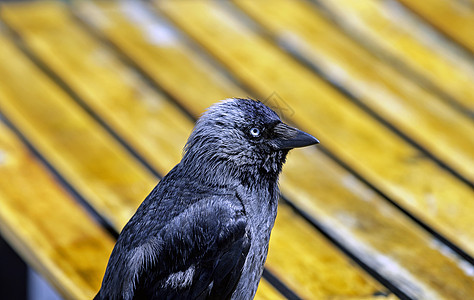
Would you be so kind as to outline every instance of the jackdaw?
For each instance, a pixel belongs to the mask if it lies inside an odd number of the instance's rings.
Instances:
[[[278,177],[290,149],[320,143],[313,136],[283,123],[276,113],[259,101],[233,98],[225,100],[210,107],[198,120],[185,146],[182,160],[163,178],[142,203],[120,234],[109,260],[100,290],[94,299],[250,299],[254,297],[262,274],[267,254],[270,235],[276,217],[279,194]]]

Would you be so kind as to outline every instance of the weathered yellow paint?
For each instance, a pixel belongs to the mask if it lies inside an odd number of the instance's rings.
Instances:
[[[21,107],[9,108],[14,105],[7,101],[0,104],[0,107],[23,129],[30,134],[26,135],[36,144],[40,140],[44,145],[40,145],[41,150],[53,152],[51,144],[55,144],[56,147],[67,153],[62,153],[62,155],[68,155],[68,161],[60,161],[51,159],[52,163],[61,170],[65,168],[62,164],[75,164],[74,160],[81,160],[84,155],[83,150],[77,153],[72,147],[67,147],[49,136],[53,132],[48,132],[34,131],[36,127],[32,126],[43,121],[40,117],[34,118],[30,116],[26,121],[22,120],[19,114],[16,113],[15,108],[21,112],[26,113],[35,106],[24,99]],[[340,263],[332,265],[334,269],[339,270],[341,277],[346,279],[357,278],[359,283],[355,290],[348,291],[347,289],[335,294],[341,296],[349,293],[359,295],[368,295],[382,288],[359,270],[351,266],[348,260],[330,246],[328,244],[324,257],[334,257],[331,262],[336,261]],[[41,99],[44,105],[48,105],[48,110],[55,115],[60,115],[70,119],[78,118],[85,119],[83,126],[84,134],[79,135],[77,139],[88,140],[94,135],[94,132],[102,132],[94,122],[88,122],[88,116],[79,110],[75,111],[75,103],[66,97],[62,97],[63,106],[51,101],[44,96],[44,89],[33,86],[32,89],[36,87],[37,98]],[[306,288],[313,285],[311,277],[296,276],[302,273],[309,274],[312,266],[306,265],[302,257],[310,258],[323,264],[327,263],[318,259],[314,254],[319,247],[307,252],[300,252],[291,257],[285,257],[289,264],[294,267],[279,272],[286,277],[292,276],[298,279],[291,282],[295,289]],[[93,166],[84,164],[80,173],[76,174],[76,177],[69,178],[73,184],[84,182],[88,180],[102,180],[107,182],[108,178],[113,176],[108,173],[115,171],[101,166]],[[277,249],[287,249],[286,244],[298,245],[305,244],[308,237],[295,235],[286,237],[272,242],[271,256],[277,258],[283,254]],[[124,216],[131,213],[135,207],[136,203],[126,203],[123,201],[116,204],[114,213],[106,209],[102,213],[107,216],[114,214],[121,209],[120,215]],[[104,150],[94,143],[89,146],[96,155],[95,159],[100,161],[110,154],[106,147]],[[39,74],[34,72],[34,68],[29,66],[30,69],[24,72],[37,76],[36,80],[31,79],[31,82],[35,82],[41,87],[41,82],[48,81]],[[15,88],[15,84],[9,84],[8,91],[12,100],[16,97],[21,98],[21,92]],[[102,138],[108,144],[110,149],[114,149],[114,153],[121,153],[121,148],[104,135]],[[149,174],[139,168],[136,168],[137,175],[144,178],[148,182],[153,180]],[[133,198],[138,202],[144,198],[141,194],[150,190],[144,188],[143,191],[133,190],[135,194]],[[136,139],[147,138],[147,132],[136,132],[137,137],[129,141],[135,147]],[[279,219],[281,223],[291,227],[296,222],[291,219],[286,220],[283,214]],[[108,195],[90,194],[87,199],[94,205],[97,198],[109,196]],[[91,177],[89,169],[94,168],[102,174],[103,178]],[[121,182],[125,177],[130,175],[122,172],[112,174]],[[9,53],[11,57],[15,57],[16,64],[21,64],[22,60],[21,56],[16,53]],[[333,282],[327,282],[328,290],[335,292],[339,290],[338,286],[333,286]],[[5,76],[12,72],[7,66],[0,70],[0,75]],[[61,90],[50,91],[52,95],[61,95]],[[278,270],[280,267],[269,262],[271,268]],[[310,239],[318,239],[327,244],[321,237],[315,236]],[[132,118],[123,118],[125,127],[128,121]],[[52,131],[57,131],[58,127],[48,127]],[[70,131],[77,130],[72,123]],[[121,228],[122,224],[114,225],[117,229]],[[302,222],[306,228],[310,228],[308,224]],[[23,60],[24,68],[26,68],[27,63]],[[127,157],[126,160],[131,161],[131,157]],[[69,112],[74,110],[74,116]],[[276,226],[275,232],[280,231]],[[88,60],[87,56],[81,59]],[[284,207],[280,210],[289,210]],[[273,293],[268,288],[268,293]],[[161,159],[158,155],[155,159]],[[27,18],[26,14],[22,17]],[[9,41],[5,40],[6,45]],[[110,108],[113,113],[113,107]],[[282,257],[277,260],[283,260]],[[5,51],[9,51],[8,47]],[[129,165],[134,165],[130,162]],[[281,278],[283,280],[289,279]]]
[[[192,1],[162,2],[158,1],[154,3],[185,31],[208,50],[241,80],[256,90],[262,99],[275,92],[295,111],[292,120],[302,128],[318,137],[324,145],[387,195],[425,222],[458,244],[470,253],[474,253],[474,226],[470,211],[474,211],[474,203],[465,199],[474,199],[474,192],[466,185],[458,180],[396,135],[384,127],[311,72],[284,54],[272,44],[257,35],[237,20],[220,2],[210,1]],[[441,206],[447,206],[450,210],[437,210]]]
[[[340,255],[332,255],[334,250],[316,230],[308,226],[306,222],[294,213],[284,204],[280,204],[275,227],[271,234],[270,249],[266,265],[272,271],[288,285],[294,289],[303,299],[323,299],[333,297],[366,297],[372,295],[377,288],[376,284],[368,284],[366,276],[360,272],[348,272],[347,259]],[[298,256],[298,266],[291,261],[291,256]],[[299,243],[290,242],[289,237],[302,242]]]
[[[401,12],[397,5],[396,1],[390,2],[392,6],[377,0],[354,1],[348,0],[317,0],[331,11],[338,23],[345,24],[351,35],[359,35],[385,52],[377,54],[392,56],[419,74],[428,79],[459,102],[470,110],[471,114],[474,113],[474,87],[472,83],[474,76],[471,59],[458,52],[454,52],[443,43],[431,38],[430,33],[423,30],[419,24]],[[424,1],[417,1],[423,3]]]
[[[474,37],[473,33],[474,23],[474,13],[473,4],[465,1],[432,0],[422,1],[410,0],[400,0],[400,2],[407,6],[424,19],[459,43],[474,53]]]
[[[295,46],[304,56],[317,65],[334,81],[348,89],[364,103],[420,144],[474,182],[474,125],[470,119],[403,76],[385,63],[377,59],[335,28],[306,2],[285,0],[273,1],[240,1],[235,2],[271,31],[276,40],[284,41]]]
[[[193,93],[193,99],[198,99],[189,106],[190,111],[195,115],[203,113],[203,101],[210,101],[214,102],[231,97],[244,97],[249,96],[231,81],[221,76],[215,75],[204,60],[198,61],[192,59],[193,51],[184,47],[178,47],[184,43],[175,34],[174,30],[165,24],[156,22],[152,13],[143,7],[143,3],[132,1],[115,2],[107,1],[92,2],[88,1],[77,1],[75,9],[82,19],[105,33],[113,43],[126,52],[134,54],[133,59],[145,72],[155,79],[180,101]],[[189,86],[194,87],[191,91]],[[155,67],[160,64],[160,68]]]
[[[66,299],[91,299],[99,288],[105,266],[114,243],[113,239],[97,224],[91,218],[55,181],[51,174],[45,170],[4,124],[0,122],[0,191],[0,232],[15,248],[27,263],[48,279]]]
[[[168,171],[180,160],[182,149],[193,123],[175,107],[161,95],[151,89],[141,81],[138,75],[123,65],[114,54],[73,23],[66,7],[56,2],[33,2],[26,5],[5,6],[1,11],[2,18],[19,33],[31,49],[51,68],[96,112],[122,136],[130,140],[139,132],[146,134],[147,139],[136,139],[137,151],[157,168]],[[152,158],[156,156],[161,156],[160,161]]]
[[[304,210],[321,222],[326,230],[332,233],[354,253],[358,254],[367,264],[394,282],[398,282],[409,295],[416,299],[465,299],[474,293],[474,279],[470,273],[473,269],[463,267],[462,260],[447,256],[439,242],[426,232],[412,223],[399,211],[389,204],[377,194],[320,152],[313,149],[303,149],[290,153],[280,181],[282,192]],[[450,210],[449,202],[432,209]],[[408,280],[411,284],[403,284],[404,280]]]
[[[136,161],[130,159],[130,155],[97,123],[56,85],[46,77],[23,56],[19,52],[4,35],[0,35],[0,61],[0,76],[2,83],[0,87],[0,110],[7,115],[33,144],[84,197],[90,201],[92,206],[113,223],[119,231],[126,223],[136,208],[156,183],[155,179]]]

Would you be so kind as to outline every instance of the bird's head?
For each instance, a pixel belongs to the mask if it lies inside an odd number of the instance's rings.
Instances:
[[[298,147],[302,147],[319,143],[317,139],[306,133],[283,123],[277,114],[261,102],[249,99],[240,99],[234,98],[225,100],[213,105],[201,116],[187,142],[183,159],[185,163],[207,169],[212,168],[219,172],[230,172],[234,173],[245,172],[250,174],[254,173],[273,176],[278,176],[289,150]],[[203,177],[207,174],[199,174]]]

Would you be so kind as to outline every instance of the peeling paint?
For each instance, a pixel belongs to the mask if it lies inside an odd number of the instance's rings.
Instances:
[[[421,282],[404,267],[391,257],[377,253],[378,252],[368,245],[356,239],[351,232],[336,222],[328,218],[324,218],[325,228],[330,234],[332,236],[338,240],[343,240],[346,247],[366,264],[395,283],[402,289],[404,293],[415,299],[440,299],[441,297],[428,286]]]
[[[384,17],[396,24],[407,32],[413,34],[416,38],[433,51],[436,51],[439,55],[448,60],[458,68],[473,76],[474,74],[470,64],[468,63],[470,59],[461,51],[456,47],[454,47],[448,43],[446,43],[446,39],[440,35],[437,31],[431,28],[421,21],[416,16],[397,1],[393,0],[384,0],[384,9],[380,10]]]
[[[432,216],[436,216],[438,212],[438,209],[437,200],[434,194],[430,193],[425,195],[425,199],[427,208],[428,208],[429,212]]]
[[[369,202],[370,202],[374,199],[375,195],[374,191],[368,188],[363,186],[363,185],[355,176],[351,175],[347,175],[342,178],[342,183],[344,187],[345,187],[353,193],[357,195],[363,200]]]
[[[109,27],[110,23],[109,19],[107,17],[93,2],[89,1],[81,1],[79,5],[80,14],[86,16],[88,16],[80,19],[98,28],[105,28]]]
[[[127,16],[133,23],[141,28],[147,41],[154,45],[164,46],[174,44],[176,43],[176,34],[172,28],[163,22],[159,21],[154,14],[149,11],[146,6],[138,1],[124,1],[120,3],[120,7],[125,16]]]
[[[432,239],[430,245],[430,247],[437,250],[445,256],[450,259],[454,261],[455,261],[458,266],[466,275],[470,277],[474,277],[474,268],[471,264],[460,257],[450,248],[438,240],[434,239]]]
[[[5,151],[1,149],[0,150],[0,165],[4,165],[6,163],[6,159],[7,155]]]

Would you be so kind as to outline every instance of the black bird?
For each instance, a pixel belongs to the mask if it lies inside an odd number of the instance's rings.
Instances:
[[[181,162],[168,173],[146,198],[122,231],[113,250],[106,269],[101,289],[94,299],[253,299],[262,274],[267,254],[270,235],[276,217],[279,194],[278,178],[289,149],[320,143],[317,139],[306,133],[283,123],[275,112],[260,102],[249,99],[228,99],[210,107],[197,122],[187,142]]]

